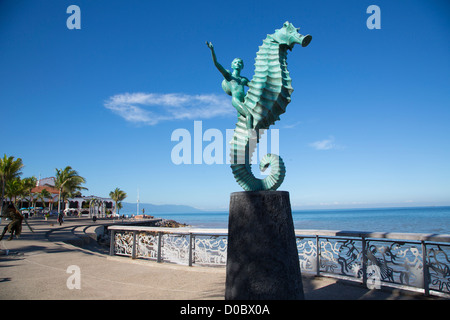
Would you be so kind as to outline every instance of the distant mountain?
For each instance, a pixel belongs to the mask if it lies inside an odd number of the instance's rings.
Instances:
[[[189,213],[202,212],[202,210],[192,207],[184,205],[173,205],[169,204],[165,205],[158,205],[147,203],[139,203],[139,214],[142,214],[142,209],[145,209],[145,214],[151,215],[154,213]],[[121,214],[125,214],[129,213],[136,214],[137,207],[137,203],[132,203],[122,202],[123,208],[119,210]]]

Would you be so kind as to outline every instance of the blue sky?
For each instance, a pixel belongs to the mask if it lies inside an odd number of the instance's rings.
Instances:
[[[313,35],[312,43],[306,48],[296,47],[288,56],[288,66],[293,82],[292,102],[273,128],[279,129],[280,153],[286,164],[288,175],[279,190],[289,190],[293,209],[318,208],[435,205],[450,205],[450,6],[447,1],[405,1],[358,0],[352,1],[284,1],[282,5],[272,1],[105,1],[57,0],[27,1],[1,0],[0,5],[0,138],[0,153],[22,158],[25,165],[23,176],[54,176],[55,169],[70,165],[86,178],[90,194],[105,196],[117,186],[128,193],[127,202],[135,201],[139,187],[141,201],[157,204],[183,204],[209,210],[226,210],[230,192],[241,191],[227,164],[174,165],[170,152],[177,143],[171,140],[172,131],[182,127],[193,133],[194,120],[201,120],[203,129],[233,129],[236,121],[230,98],[221,89],[221,76],[215,68],[205,41],[213,41],[219,61],[227,68],[235,57],[243,58],[245,65],[242,75],[252,79],[255,55],[264,38],[288,20],[301,29],[300,33]],[[66,25],[68,5],[77,4],[81,10],[81,29],[69,30]],[[368,29],[366,8],[373,3],[381,8],[381,29]]]

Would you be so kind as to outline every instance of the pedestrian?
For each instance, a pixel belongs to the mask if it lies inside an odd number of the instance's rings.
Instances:
[[[61,212],[59,212],[57,219],[57,220],[60,225],[61,226],[64,220],[63,217],[63,213]]]

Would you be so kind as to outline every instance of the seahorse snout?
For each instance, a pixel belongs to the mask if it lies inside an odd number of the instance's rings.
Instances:
[[[292,36],[291,50],[295,43],[299,44],[303,47],[304,47],[308,46],[312,39],[312,36],[310,35],[302,35],[298,33]]]

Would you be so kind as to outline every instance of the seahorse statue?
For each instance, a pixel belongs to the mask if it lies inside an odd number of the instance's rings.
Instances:
[[[267,36],[260,47],[255,60],[255,73],[251,81],[239,75],[243,65],[243,61],[237,57],[232,63],[232,72],[224,69],[217,61],[212,44],[207,42],[208,46],[211,50],[214,63],[225,78],[222,83],[222,87],[226,93],[232,96],[232,104],[238,112],[238,121],[231,142],[231,166],[235,179],[245,191],[276,190],[284,180],[286,170],[283,160],[277,155],[268,153],[261,160],[259,166],[262,172],[270,166],[271,170],[270,174],[263,179],[256,178],[251,169],[251,158],[254,152],[261,133],[276,121],[280,119],[279,116],[285,112],[287,106],[290,102],[293,90],[286,60],[288,50],[292,50],[295,44],[300,44],[305,48],[313,38],[309,35],[304,36],[299,33],[299,28],[295,28],[292,24],[287,21],[282,28]],[[245,95],[244,88],[247,84],[249,88]]]

